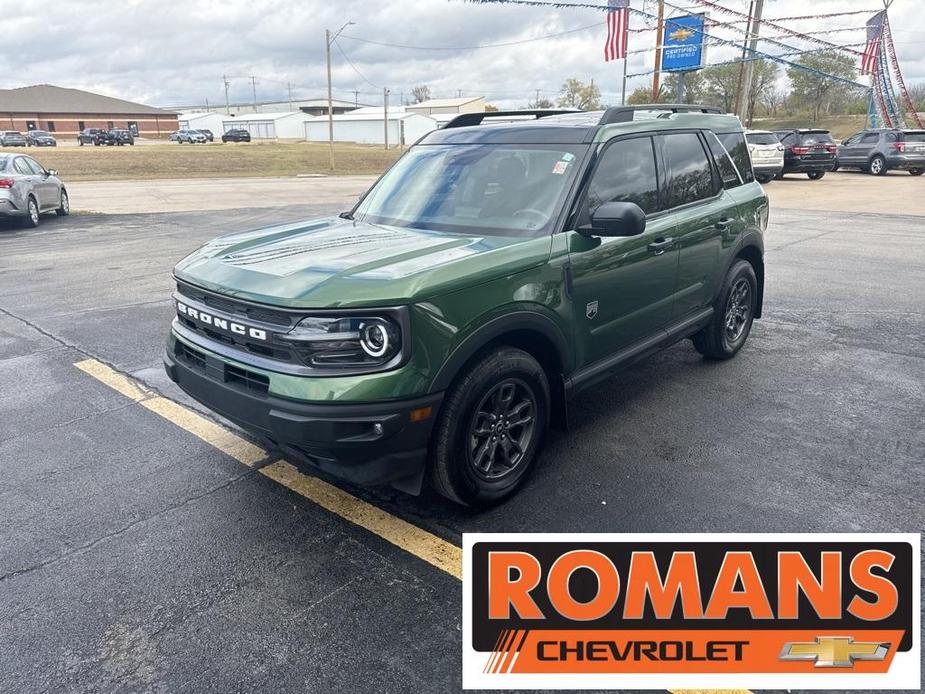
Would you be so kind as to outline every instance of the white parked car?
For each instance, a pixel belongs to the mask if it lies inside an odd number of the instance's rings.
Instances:
[[[760,130],[746,130],[746,138],[756,179],[764,185],[781,174],[784,164],[784,148],[774,132]]]

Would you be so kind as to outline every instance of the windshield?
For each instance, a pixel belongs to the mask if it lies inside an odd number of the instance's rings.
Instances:
[[[777,136],[772,133],[747,133],[746,137],[748,144],[763,145],[775,145],[780,143]]]
[[[413,148],[388,171],[355,210],[355,218],[372,223],[459,233],[517,236],[537,236],[551,232],[561,205],[578,168],[581,156],[587,151],[587,145],[472,144],[468,145],[424,145]]]
[[[34,130],[30,133],[34,136],[46,136],[49,134],[45,131],[39,130]]]

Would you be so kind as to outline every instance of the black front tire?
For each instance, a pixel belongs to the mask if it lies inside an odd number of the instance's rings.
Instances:
[[[56,210],[56,214],[61,217],[68,216],[70,211],[69,204],[69,198],[66,190],[62,189],[61,191],[60,206]]]
[[[925,170],[925,169],[918,168],[914,168],[909,170],[910,175],[914,176],[918,176],[922,175]]]
[[[868,170],[871,174],[880,176],[887,174],[887,167],[886,160],[880,155],[876,155],[871,160],[868,167]]]
[[[722,360],[730,359],[740,350],[747,340],[754,318],[757,305],[758,283],[754,269],[750,263],[740,259],[735,262],[727,274],[716,300],[713,305],[714,313],[710,323],[691,338],[696,350],[709,359]]]
[[[809,172],[807,175],[810,180],[818,180],[824,177],[826,172],[822,171],[818,171],[814,172]]]
[[[24,225],[28,228],[34,228],[39,226],[40,220],[40,214],[38,205],[36,199],[30,195],[27,204],[27,214],[24,220]]]
[[[483,506],[497,503],[513,494],[524,482],[535,466],[549,426],[550,408],[550,390],[547,377],[541,365],[528,353],[512,347],[498,347],[486,352],[463,372],[448,391],[434,432],[431,449],[430,481],[436,491],[450,500],[469,506]],[[493,419],[485,415],[487,408],[505,413]],[[512,423],[529,418],[529,423],[517,425]],[[485,463],[486,454],[489,469],[482,469]],[[507,399],[505,388],[512,395]]]

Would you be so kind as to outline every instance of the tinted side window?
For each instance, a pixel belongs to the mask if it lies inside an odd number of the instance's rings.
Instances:
[[[869,133],[865,134],[861,140],[861,143],[876,143],[879,139],[879,133]]]
[[[663,136],[669,164],[668,204],[669,208],[712,197],[716,193],[712,168],[697,133],[671,133]]]
[[[716,133],[718,137],[734,162],[744,182],[748,183],[754,180],[750,155],[748,149],[747,143],[742,132],[734,132],[732,133]]]
[[[711,153],[719,171],[724,188],[728,189],[733,188],[742,184],[742,180],[735,165],[732,161],[729,155],[714,133],[710,132],[705,133]]]
[[[589,212],[593,213],[596,208],[605,202],[618,201],[634,202],[647,214],[658,210],[658,180],[652,138],[642,137],[615,142],[603,151],[589,186],[588,195]]]

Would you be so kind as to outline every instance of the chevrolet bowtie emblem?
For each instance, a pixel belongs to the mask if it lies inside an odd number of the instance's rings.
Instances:
[[[855,642],[853,637],[846,636],[816,637],[815,642],[789,642],[785,644],[779,657],[780,660],[806,660],[815,661],[815,667],[842,667],[849,668],[853,666],[855,660],[884,660],[888,652],[890,644],[870,642]]]

